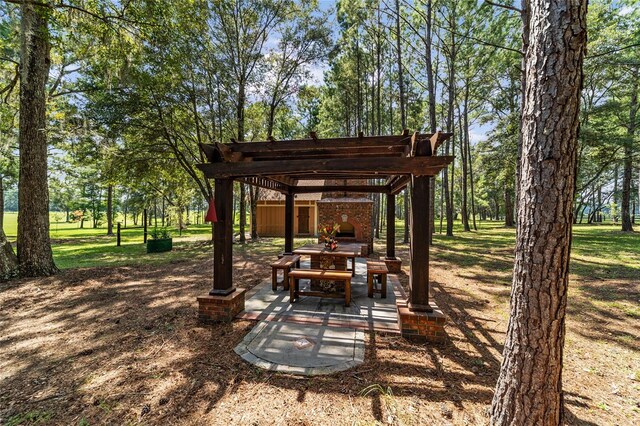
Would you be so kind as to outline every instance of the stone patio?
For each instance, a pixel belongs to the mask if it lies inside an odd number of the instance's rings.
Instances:
[[[383,300],[378,293],[372,298],[367,298],[366,269],[366,259],[357,258],[356,265],[356,275],[352,280],[352,297],[351,306],[345,307],[342,299],[324,298],[304,296],[293,304],[289,304],[289,292],[284,290],[280,285],[275,293],[271,289],[271,279],[266,280],[247,293],[244,310],[236,317],[241,319],[281,321],[355,328],[395,333],[399,333],[396,300],[403,298],[398,280],[395,275],[390,274],[388,280],[387,297]],[[309,287],[309,280],[302,280],[300,284],[301,289]],[[302,260],[301,268],[309,268],[309,260]]]
[[[312,375],[329,374],[351,368],[364,361],[364,330],[399,333],[396,299],[403,297],[396,275],[389,275],[387,297],[383,300],[378,294],[373,298],[367,298],[366,269],[366,258],[356,260],[356,275],[352,281],[352,305],[346,308],[342,299],[311,297],[302,297],[293,304],[289,304],[289,293],[279,286],[277,291],[272,291],[270,279],[266,280],[246,295],[245,309],[236,318],[261,320],[234,350],[245,360],[263,369],[302,375]],[[300,282],[301,289],[310,286],[308,279]],[[301,267],[309,268],[309,261],[303,261]]]
[[[321,325],[309,325],[281,322],[261,321],[249,332],[235,350],[244,360],[266,370],[301,375],[317,375],[330,374],[348,369],[364,362],[365,343],[364,338],[364,332],[353,328],[329,327]]]

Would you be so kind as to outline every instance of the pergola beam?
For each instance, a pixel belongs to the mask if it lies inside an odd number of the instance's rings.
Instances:
[[[404,156],[405,145],[398,145],[396,146],[372,147],[361,147],[345,149],[318,149],[308,152],[293,150],[295,151],[279,151],[257,152],[245,153],[244,156],[245,161],[265,161],[273,159],[277,159],[290,158],[294,159],[299,158],[345,158],[367,156]]]
[[[339,138],[313,139],[303,139],[280,141],[248,142],[239,142],[232,144],[222,144],[218,143],[213,146],[223,145],[229,147],[233,152],[250,153],[283,151],[292,152],[298,151],[309,152],[316,150],[330,149],[347,150],[355,148],[387,148],[394,145],[406,147],[410,144],[411,136],[407,135],[392,135],[388,136],[346,137]],[[420,139],[429,140],[434,134],[419,134],[416,136]],[[453,134],[441,133],[449,137]]]
[[[319,173],[328,173],[345,174],[347,179],[349,175],[364,176],[410,175],[419,176],[433,176],[453,160],[452,156],[438,156],[434,157],[374,157],[354,158],[320,159],[311,160],[305,159],[282,161],[271,161],[224,163],[214,163],[198,164],[197,167],[204,172],[207,178],[237,178],[253,176],[300,175]]]

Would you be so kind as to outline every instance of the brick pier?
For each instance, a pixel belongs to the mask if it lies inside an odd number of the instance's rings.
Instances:
[[[198,318],[201,323],[208,324],[213,324],[221,322],[230,322],[239,313],[245,309],[245,289],[237,289],[232,293],[225,296],[212,296],[210,295],[197,297],[199,307],[198,310]]]
[[[398,325],[402,336],[408,340],[440,343],[445,341],[446,335],[444,327],[446,323],[447,318],[433,302],[430,305],[433,310],[432,312],[414,311],[410,310],[406,300],[397,301],[398,317]]]

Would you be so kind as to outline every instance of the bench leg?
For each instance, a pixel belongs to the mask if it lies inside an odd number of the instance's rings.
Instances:
[[[381,296],[382,298],[386,298],[387,296],[387,274],[381,274],[381,278],[382,282],[381,287]]]
[[[354,257],[351,258],[352,264],[352,277],[356,276],[355,275],[356,262],[356,258]]]
[[[351,298],[351,280],[347,280],[346,282],[345,280],[345,306],[348,307],[350,306]]]
[[[277,269],[272,267],[272,290],[275,291],[277,290],[278,276],[278,274]]]
[[[374,288],[374,282],[373,284],[374,277],[372,273],[368,272],[367,275],[368,296],[369,298],[373,298]]]
[[[290,269],[288,268],[284,268],[283,271],[284,278],[283,279],[283,285],[285,292],[287,289],[288,291],[290,286],[289,283],[289,273]]]
[[[290,299],[290,303],[294,303],[296,296],[297,296],[295,290],[296,289],[295,282],[294,283],[295,279],[294,277],[289,277],[289,285]]]

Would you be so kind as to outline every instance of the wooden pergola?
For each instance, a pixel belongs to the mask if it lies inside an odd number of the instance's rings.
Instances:
[[[429,312],[429,274],[430,190],[429,179],[453,161],[453,156],[436,156],[437,148],[453,134],[449,133],[422,134],[405,131],[402,135],[382,136],[366,136],[320,139],[313,133],[306,139],[280,141],[216,143],[199,145],[208,162],[197,166],[208,178],[215,179],[215,207],[218,221],[214,225],[214,282],[210,296],[225,296],[233,293],[232,263],[233,223],[232,217],[233,182],[237,181],[280,192],[285,195],[285,255],[293,252],[294,220],[294,199],[296,194],[323,192],[380,193],[387,196],[387,228],[386,259],[395,259],[395,196],[409,184],[412,209],[410,217],[411,242],[410,247],[410,306],[412,310]],[[343,181],[344,185],[320,186],[298,185],[302,181],[319,179]],[[364,185],[353,183],[364,178],[384,183]]]

